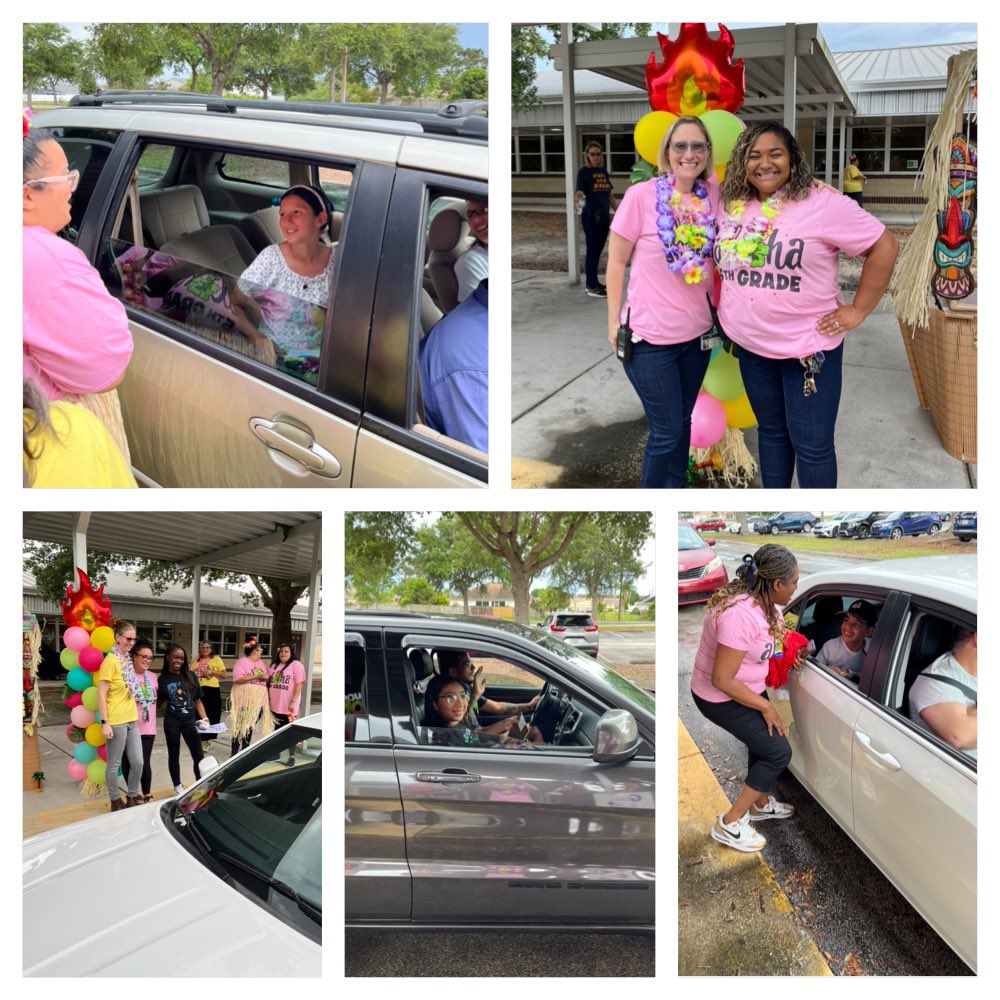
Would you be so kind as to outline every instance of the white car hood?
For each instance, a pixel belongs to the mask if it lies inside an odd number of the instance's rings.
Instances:
[[[297,977],[321,975],[321,946],[221,880],[184,848],[164,826],[159,803],[113,813],[28,839],[23,845],[23,972],[24,976],[248,977]],[[282,897],[275,906],[295,905]]]

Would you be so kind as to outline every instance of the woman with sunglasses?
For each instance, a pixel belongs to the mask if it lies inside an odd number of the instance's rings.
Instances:
[[[128,448],[115,386],[123,379],[134,348],[123,304],[107,292],[99,274],[70,239],[58,236],[71,223],[71,198],[80,180],[79,170],[70,169],[65,151],[49,132],[29,128],[30,112],[25,108],[23,146],[23,376],[33,381],[49,401],[81,402],[101,419],[127,460]]]
[[[600,258],[608,238],[611,208],[617,206],[612,183],[604,164],[603,148],[597,143],[592,141],[585,146],[584,156],[585,162],[578,172],[576,183],[576,202],[579,208],[586,242],[586,291],[589,296],[603,298],[608,294],[607,288],[598,281],[598,271]]]
[[[153,660],[153,648],[151,643],[143,639],[139,639],[133,644],[131,656],[138,684],[135,700],[138,717],[137,726],[142,748],[143,765],[140,779],[141,791],[139,801],[144,804],[155,800],[151,792],[151,756],[156,734],[157,676],[150,668]],[[127,755],[122,762],[123,777],[128,781],[131,768]]]
[[[641,485],[645,488],[682,488],[686,485],[693,409],[711,357],[713,320],[709,299],[713,274],[712,251],[715,233],[718,192],[709,133],[697,117],[679,117],[666,133],[658,155],[658,177],[629,187],[612,222],[607,273],[608,291],[608,337],[612,351],[616,351],[619,324],[627,324],[631,331],[631,359],[623,361],[625,372],[641,400],[650,428],[643,460]],[[627,296],[622,303],[625,269],[631,265]]]

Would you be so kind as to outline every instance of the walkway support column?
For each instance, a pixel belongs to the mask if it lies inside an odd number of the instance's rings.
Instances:
[[[826,184],[831,186],[833,177],[833,151],[834,105],[832,101],[827,102],[826,127],[825,173],[824,179]]]
[[[560,24],[560,31],[563,95],[563,122],[565,178],[567,245],[569,284],[579,285],[579,270],[575,205],[575,184],[578,167],[578,155],[576,135],[573,29],[572,24]]]
[[[87,573],[87,532],[92,512],[80,512],[74,515],[73,536],[72,542],[74,567],[80,568]]]
[[[838,185],[840,190],[843,191],[844,177],[846,169],[847,131],[847,114],[841,113],[839,117],[840,127],[839,168],[839,180]]]
[[[321,574],[321,532],[317,531],[314,538],[313,553],[308,587],[309,599],[305,640],[303,655],[303,664],[306,669],[306,679],[304,697],[302,704],[302,715],[309,714],[312,699],[313,681],[313,666],[314,656],[313,649],[317,630],[319,603],[318,596]]]
[[[196,660],[199,652],[200,635],[201,574],[202,568],[200,563],[196,563],[192,568],[193,576],[192,634],[192,658]]]
[[[797,67],[796,40],[796,23],[785,23],[784,28],[784,113],[783,124],[794,136],[796,117]]]

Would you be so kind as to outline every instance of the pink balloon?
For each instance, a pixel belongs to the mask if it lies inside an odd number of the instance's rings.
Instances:
[[[71,712],[71,720],[73,724],[81,728],[85,728],[96,721],[96,717],[94,712],[86,708],[82,704],[73,708]]]
[[[99,758],[107,762],[107,752],[106,745],[102,745],[97,748]]]
[[[691,435],[691,446],[695,448],[709,448],[720,440],[725,432],[726,426],[726,416],[725,409],[722,403],[704,391],[700,391],[692,414]]]
[[[70,649],[78,652],[86,648],[90,645],[90,635],[86,630],[79,626],[72,626],[66,630],[63,636],[63,641],[65,646]]]
[[[82,692],[74,692],[71,696],[65,699],[65,704],[72,709],[78,706],[82,705]]]
[[[90,672],[96,672],[103,663],[104,655],[94,647],[89,646],[78,652],[79,665],[81,668]]]
[[[87,776],[87,766],[73,759],[68,762],[67,770],[71,779],[78,781],[85,779]]]

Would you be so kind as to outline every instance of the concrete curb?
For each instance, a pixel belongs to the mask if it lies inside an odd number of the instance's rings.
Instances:
[[[728,808],[728,799],[682,722],[678,720],[679,813],[679,868],[678,891],[679,914],[678,973],[683,976],[767,975],[779,976],[833,976],[818,946],[795,920],[793,907],[760,853],[744,854],[712,842],[708,833],[717,815]]]

